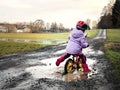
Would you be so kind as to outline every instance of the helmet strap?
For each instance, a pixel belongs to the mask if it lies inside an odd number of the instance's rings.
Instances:
[[[85,29],[79,26],[76,26],[77,29],[83,31],[84,33]]]

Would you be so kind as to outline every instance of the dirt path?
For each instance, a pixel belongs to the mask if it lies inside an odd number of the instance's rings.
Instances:
[[[25,52],[20,54],[11,55],[11,56],[0,57],[0,90],[114,90],[114,86],[112,82],[113,78],[111,73],[111,69],[108,63],[108,61],[105,57],[103,52],[102,52],[104,40],[106,39],[106,32],[105,30],[101,30],[97,36],[98,37],[92,38],[94,39],[89,40],[90,45],[91,46],[83,50],[84,53],[87,57],[87,62],[92,71],[92,72],[85,76],[78,72],[74,72],[73,74],[62,75],[65,61],[58,67],[55,66],[55,62],[57,58],[61,55],[65,53],[65,50],[66,44],[61,45],[57,46],[53,46],[29,52]]]

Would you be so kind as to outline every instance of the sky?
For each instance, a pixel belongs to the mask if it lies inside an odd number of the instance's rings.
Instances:
[[[1,0],[0,5],[0,22],[7,22],[11,23],[22,22],[33,22],[38,19],[42,19],[45,23],[49,22],[48,23],[54,22],[61,23],[66,27],[73,27],[76,23],[77,21],[82,20],[90,19],[93,20],[98,20],[100,16],[100,12],[101,13],[103,8],[109,3],[109,0]]]

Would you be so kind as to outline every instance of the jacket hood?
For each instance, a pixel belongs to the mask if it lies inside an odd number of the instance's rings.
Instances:
[[[74,38],[79,38],[84,36],[84,34],[81,30],[73,29],[71,36]]]

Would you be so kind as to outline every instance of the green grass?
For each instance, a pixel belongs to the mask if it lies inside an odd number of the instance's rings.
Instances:
[[[38,39],[43,40],[47,39],[51,40],[58,39],[68,40],[68,36],[70,33],[71,32],[67,32],[65,33],[41,33],[43,34],[37,33],[0,33],[0,38],[4,38],[19,39]],[[19,52],[23,52],[27,50],[32,50],[46,46],[47,45],[39,44],[24,43],[10,42],[0,41],[0,56],[1,56],[14,53]],[[87,33],[88,33],[88,37],[91,38],[97,34],[98,30],[87,30],[86,34]]]
[[[99,30],[86,30],[87,35],[88,33],[88,38],[92,38],[98,34]]]
[[[0,56],[1,56],[14,53],[21,52],[22,52],[35,49],[40,48],[45,46],[47,45],[44,45],[40,44],[42,45],[38,44],[24,43],[8,42],[2,41],[0,41]]]
[[[20,39],[67,39],[67,37],[69,33],[68,32],[66,33],[0,33],[0,38],[7,38]]]
[[[112,30],[107,30],[107,40],[104,46],[105,48],[105,53],[107,57],[108,57],[110,62],[114,69],[114,76],[117,81],[116,82],[120,83],[120,34],[119,36],[120,32],[120,29],[110,29]]]
[[[120,29],[110,29],[108,30],[107,31],[108,35],[106,36],[108,37],[107,40],[108,41],[120,41]]]
[[[67,33],[0,33],[0,38],[7,38],[20,39],[68,39],[68,34],[69,36],[70,32],[65,32]],[[87,30],[86,33],[88,33],[88,37],[92,37],[96,35],[96,33],[100,30]]]

